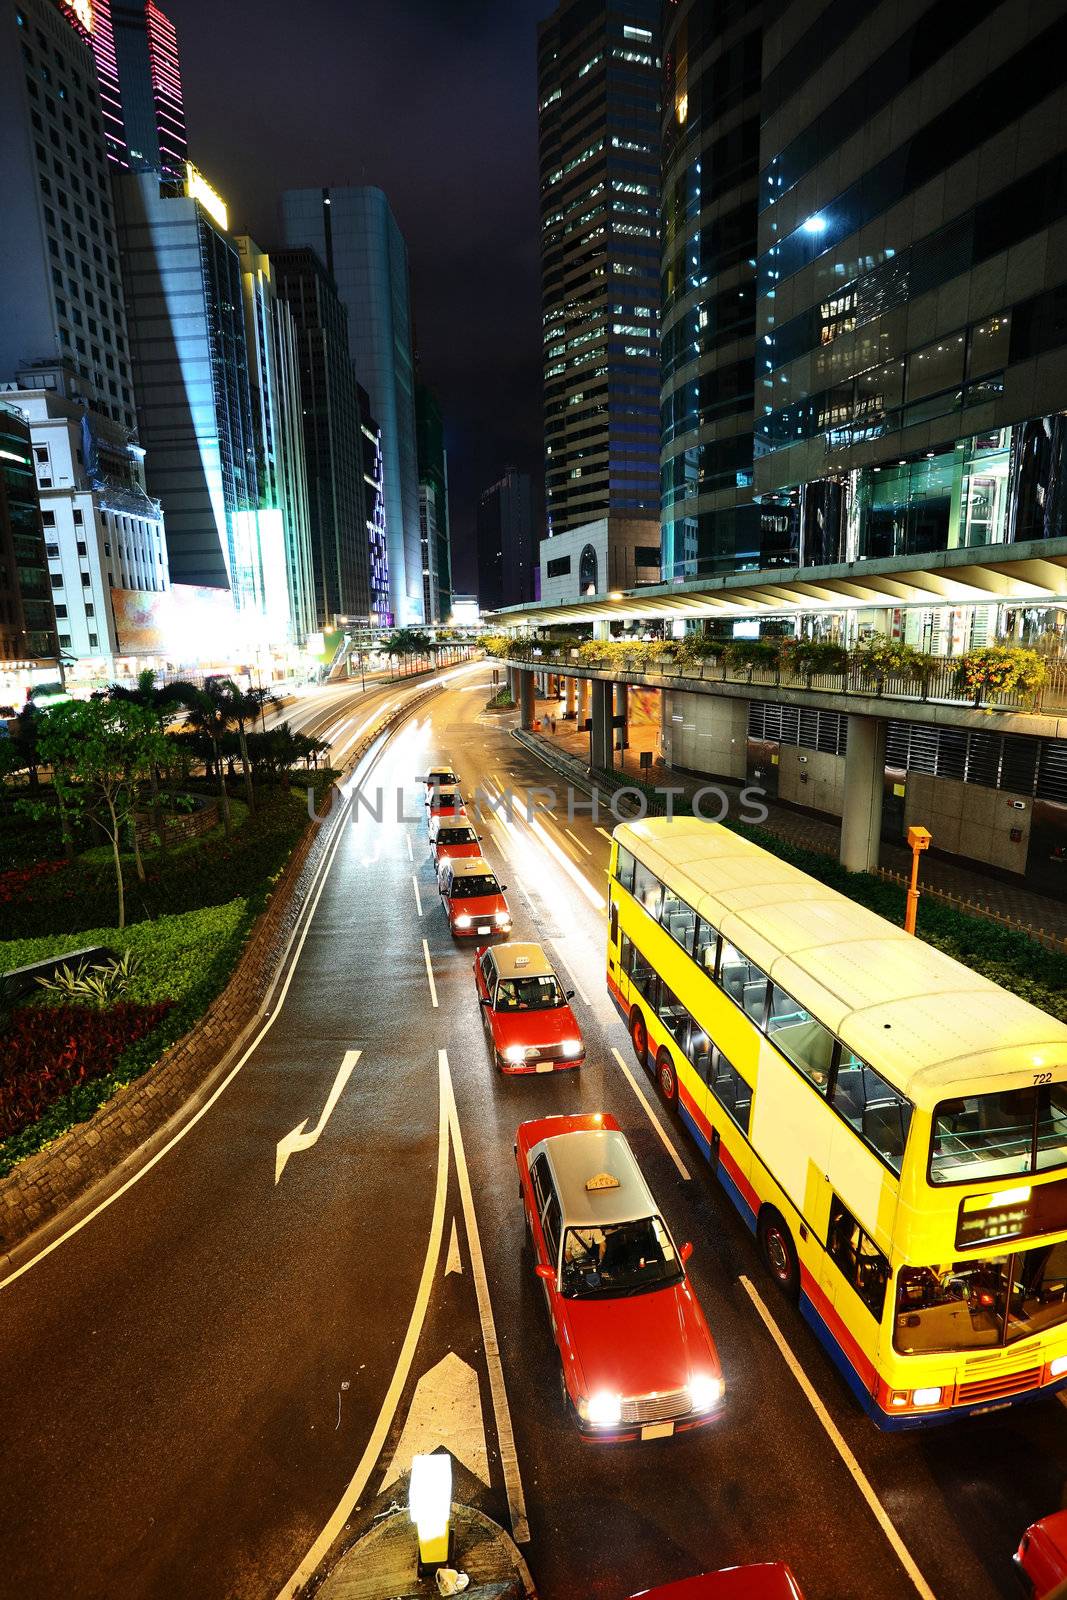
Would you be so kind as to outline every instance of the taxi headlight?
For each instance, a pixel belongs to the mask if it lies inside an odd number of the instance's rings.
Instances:
[[[503,1053],[505,1060],[513,1064],[522,1062],[525,1058],[525,1048],[521,1045],[516,1044],[507,1046]]]
[[[1049,1369],[1050,1377],[1055,1378],[1067,1373],[1067,1356],[1062,1356],[1054,1359],[1050,1364]]]
[[[601,1390],[578,1404],[578,1410],[582,1418],[594,1426],[604,1427],[616,1425],[621,1421],[622,1396]]]
[[[578,1056],[582,1050],[582,1043],[580,1039],[568,1039],[563,1041],[561,1046],[564,1057],[572,1059]]]
[[[692,1410],[696,1412],[707,1412],[720,1402],[724,1393],[723,1379],[704,1374],[696,1374],[690,1380],[688,1388]]]
[[[501,925],[510,923],[510,914],[506,910],[495,912],[495,918],[496,922]]]
[[[462,913],[456,916],[454,920],[457,927],[466,928],[470,926],[472,919],[469,914]]]
[[[914,1390],[912,1396],[913,1405],[920,1407],[934,1406],[940,1403],[942,1396],[942,1387],[927,1387]]]

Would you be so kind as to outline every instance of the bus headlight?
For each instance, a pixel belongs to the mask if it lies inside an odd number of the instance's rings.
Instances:
[[[688,1386],[691,1405],[691,1409],[696,1412],[707,1412],[720,1402],[724,1393],[723,1379],[704,1374],[697,1374],[691,1378]]]
[[[454,919],[456,928],[467,928],[471,926],[472,919],[469,914],[459,914]]]
[[[562,1042],[561,1048],[564,1057],[570,1059],[577,1057],[582,1052],[582,1044],[580,1039],[567,1039]]]
[[[926,1407],[935,1406],[940,1403],[943,1391],[941,1387],[927,1387],[914,1390],[912,1396],[912,1403],[917,1407]]]
[[[1067,1373],[1067,1356],[1061,1356],[1053,1360],[1049,1365],[1049,1377],[1056,1378]]]
[[[521,1063],[525,1058],[525,1047],[521,1045],[515,1044],[506,1047],[503,1053],[505,1060],[513,1064]]]
[[[621,1396],[601,1390],[579,1404],[578,1409],[582,1418],[594,1426],[605,1427],[617,1425],[621,1419]]]

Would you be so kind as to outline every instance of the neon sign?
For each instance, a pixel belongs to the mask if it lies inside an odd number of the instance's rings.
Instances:
[[[196,200],[220,226],[224,230],[228,230],[228,209],[224,200],[203,175],[191,162],[185,162],[186,179],[185,186],[187,196]]]

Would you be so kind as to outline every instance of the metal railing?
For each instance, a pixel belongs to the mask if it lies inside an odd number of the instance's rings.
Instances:
[[[983,690],[980,697],[956,683],[958,662],[951,657],[923,671],[920,678],[907,672],[876,677],[858,660],[850,660],[841,672],[792,671],[781,665],[731,665],[725,658],[679,659],[668,651],[649,653],[638,647],[631,652],[611,650],[599,655],[580,655],[568,646],[516,644],[504,659],[518,665],[540,669],[559,667],[573,671],[610,672],[723,683],[771,689],[796,689],[831,695],[872,697],[915,703],[947,704],[1037,714],[1067,714],[1067,661],[1058,658],[1048,662],[1046,681],[1034,692]]]

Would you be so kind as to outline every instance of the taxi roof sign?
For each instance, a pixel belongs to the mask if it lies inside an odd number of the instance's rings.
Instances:
[[[593,1192],[620,1188],[619,1179],[606,1171],[595,1174],[586,1181],[585,1185],[586,1191]]]

